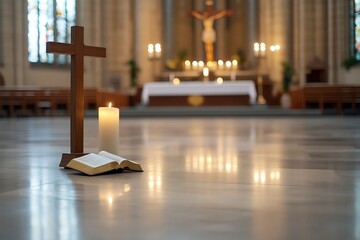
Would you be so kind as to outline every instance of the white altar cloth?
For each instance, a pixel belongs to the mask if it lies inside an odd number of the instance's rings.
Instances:
[[[255,85],[253,81],[247,80],[242,80],[240,81],[225,81],[221,84],[217,84],[216,82],[182,82],[178,85],[174,85],[173,83],[169,82],[153,82],[144,84],[142,92],[141,100],[143,105],[147,105],[149,101],[149,96],[178,96],[201,95],[213,96],[230,95],[248,95],[251,104],[255,104],[257,96]]]

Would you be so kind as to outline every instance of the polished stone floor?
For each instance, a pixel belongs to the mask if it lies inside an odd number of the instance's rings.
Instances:
[[[182,239],[360,239],[360,117],[255,118],[237,118],[123,119],[120,124],[121,156],[140,162],[146,172],[136,173],[110,174],[90,177],[57,167],[62,152],[68,152],[69,122],[67,118],[44,118],[0,119],[0,239],[62,240],[79,239]],[[97,152],[97,119],[90,118],[85,121],[85,151]]]

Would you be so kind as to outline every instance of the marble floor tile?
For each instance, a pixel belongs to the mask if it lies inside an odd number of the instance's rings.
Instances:
[[[139,162],[145,171],[140,173],[107,174],[89,177],[72,170],[58,168],[61,154],[69,151],[69,118],[34,118],[0,119],[0,239],[28,239],[32,240],[69,239],[225,239],[360,239],[360,119],[356,117],[259,118],[170,118],[120,119],[120,151],[122,156]],[[98,152],[97,131],[97,119],[89,118],[85,120],[85,152]]]

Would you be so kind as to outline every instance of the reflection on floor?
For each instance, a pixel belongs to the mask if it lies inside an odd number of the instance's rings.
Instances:
[[[64,170],[57,167],[62,152],[68,152],[69,120],[65,118],[9,119],[0,119],[0,204],[1,216],[0,239],[29,239],[33,240],[64,239],[273,239],[360,239],[360,134],[359,117],[267,118],[248,118],[125,119],[120,121],[121,155],[137,161],[146,169],[143,173],[110,174],[88,177],[71,170]],[[93,118],[85,120],[85,151],[97,153],[97,121]]]

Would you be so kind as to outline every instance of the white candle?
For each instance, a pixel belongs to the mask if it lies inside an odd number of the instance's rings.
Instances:
[[[105,151],[118,155],[119,141],[119,109],[117,108],[111,107],[111,103],[110,102],[109,107],[99,107],[99,148],[100,151]]]
[[[257,58],[259,55],[260,46],[258,42],[254,43],[254,54]]]
[[[192,68],[193,70],[197,70],[198,66],[198,62],[197,61],[193,61],[192,64]]]
[[[154,45],[152,44],[148,44],[148,56],[149,58],[153,58],[154,56]]]
[[[260,42],[260,56],[265,56],[266,46],[266,44],[262,42],[261,44]]]
[[[232,68],[233,70],[237,70],[238,66],[238,61],[234,59],[233,61],[232,59]]]
[[[191,70],[191,62],[188,60],[187,60],[184,62],[185,66],[185,70]]]
[[[160,43],[156,43],[155,46],[155,56],[156,58],[160,58],[161,56],[161,44]]]
[[[199,68],[202,69],[204,68],[204,62],[203,61],[199,61],[198,64]]]
[[[231,61],[226,61],[225,66],[226,64],[226,69],[229,70],[230,70],[232,65]]]
[[[223,69],[224,65],[223,67],[224,63],[222,60],[219,60],[218,62],[218,66],[219,70],[223,70]]]
[[[209,70],[206,66],[204,69],[203,67],[203,75],[204,77],[208,77],[209,75]]]

